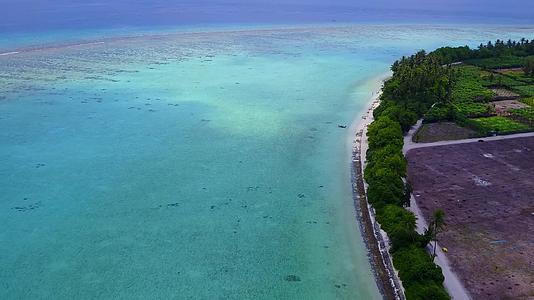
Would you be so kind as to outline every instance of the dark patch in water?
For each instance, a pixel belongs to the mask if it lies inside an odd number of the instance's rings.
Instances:
[[[247,187],[247,192],[254,191],[259,191],[257,190],[261,187],[257,186],[251,186]]]
[[[25,212],[30,211],[35,209],[40,208],[41,204],[41,201],[38,201],[38,202],[25,206],[16,206],[11,208],[20,212]],[[27,200],[29,198],[24,198],[24,200]]]
[[[160,205],[155,209],[160,208],[166,207],[168,208],[179,207],[180,205],[181,204],[177,202],[175,203],[171,203],[164,205]]]
[[[302,279],[298,276],[296,275],[287,275],[284,279],[289,282],[300,282],[301,280]]]

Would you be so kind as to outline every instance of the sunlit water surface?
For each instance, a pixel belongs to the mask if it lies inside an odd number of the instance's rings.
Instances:
[[[378,89],[377,80],[398,56],[443,45],[475,45],[488,39],[529,37],[533,28],[394,26],[361,26],[354,27],[259,30],[170,34],[127,39],[110,39],[91,44],[47,48],[0,56],[0,220],[0,299],[103,299],[108,298],[141,299],[216,299],[227,298],[258,299],[380,299],[356,220],[351,191],[348,131],[337,126],[349,124],[364,111],[372,93]]]

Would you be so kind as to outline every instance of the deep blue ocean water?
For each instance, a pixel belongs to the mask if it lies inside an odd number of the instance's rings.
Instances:
[[[229,0],[190,0],[172,1],[168,0],[130,1],[125,0],[103,1],[58,0],[54,1],[34,0],[3,0],[0,15],[0,32],[27,31],[45,31],[53,29],[78,29],[134,26],[172,26],[181,25],[258,23],[269,24],[348,22],[355,23],[369,22],[382,23],[394,22],[411,23],[448,23],[461,21],[471,23],[514,23],[518,24],[531,23],[534,6],[531,1],[521,0],[510,0],[505,3],[495,0],[469,0],[429,1],[407,0],[398,1],[388,0],[367,1],[347,0]]]
[[[63,41],[70,42],[112,36],[126,36],[158,32],[165,30],[191,30],[221,28],[262,27],[316,24],[326,25],[355,24],[509,24],[518,25],[533,24],[534,20],[531,13],[534,9],[534,2],[525,0],[512,0],[504,2],[497,0],[459,0],[437,1],[404,0],[400,1],[386,0],[365,1],[353,0],[185,0],[178,1],[156,0],[131,1],[127,0],[104,1],[58,0],[53,1],[39,0],[5,0],[0,2],[0,50]]]
[[[8,1],[0,12],[0,103],[0,299],[380,299],[355,216],[350,177],[350,132],[337,126],[348,125],[362,114],[394,59],[422,48],[429,50],[444,45],[476,45],[489,39],[533,37],[534,27],[526,25],[391,25],[423,20],[416,11],[383,10],[388,1],[379,1],[382,7],[359,7],[352,4],[285,2],[270,4],[255,2],[88,1]],[[355,21],[386,25],[346,24]],[[450,12],[439,17],[450,21]]]

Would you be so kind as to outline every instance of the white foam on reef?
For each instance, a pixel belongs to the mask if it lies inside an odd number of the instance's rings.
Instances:
[[[46,50],[51,50],[64,48],[64,49],[81,47],[88,46],[92,46],[105,44],[105,42],[103,41],[98,41],[94,42],[80,43],[75,44],[57,45],[53,45],[38,47],[32,48],[20,49],[20,51],[13,51],[2,53],[0,53],[0,56],[7,56],[22,53],[32,52]]]
[[[84,43],[73,45],[75,46],[79,46],[92,45],[96,45],[103,44],[106,42],[100,41],[98,42],[94,42]]]
[[[105,42],[101,41],[97,41],[99,42],[93,42],[81,43],[64,46],[67,48],[76,47],[90,46],[94,45],[98,45],[105,44]]]
[[[5,56],[12,55],[20,53],[19,51],[14,51],[10,52],[0,53],[0,56]]]

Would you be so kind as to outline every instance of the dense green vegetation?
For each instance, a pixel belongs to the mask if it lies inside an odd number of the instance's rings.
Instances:
[[[455,69],[455,81],[456,83],[452,90],[452,99],[456,102],[472,102],[470,101],[486,102],[492,99],[494,95],[494,93],[484,85],[484,78],[481,76],[479,68],[472,66],[463,66]]]
[[[519,119],[525,120],[525,122],[530,122],[530,123],[534,122],[534,107],[528,107],[530,108],[516,109],[511,110],[511,115]]]
[[[530,41],[524,38],[519,41],[513,41],[509,40],[506,42],[498,39],[494,44],[491,41],[486,44],[480,44],[477,49],[471,49],[467,46],[454,48],[450,47],[445,47],[438,49],[433,53],[438,56],[439,56],[444,64],[462,61],[475,64],[481,61],[484,68],[484,62],[491,62],[492,66],[486,66],[490,68],[501,67],[521,67],[524,60],[523,58],[534,54],[534,40]]]
[[[449,299],[449,296],[443,288],[441,283],[444,279],[440,268],[434,265],[432,258],[427,254],[423,248],[415,246],[409,246],[397,251],[393,257],[394,264],[399,271],[399,275],[403,281],[413,283],[406,287],[405,295],[407,299]]]
[[[534,77],[528,75],[523,72],[519,71],[515,71],[511,70],[512,71],[504,71],[500,72],[500,76],[511,78],[513,81],[509,82],[513,85],[523,85],[534,84]]]
[[[525,63],[525,58],[517,56],[507,55],[508,56],[474,59],[466,60],[466,63],[486,69],[503,68],[515,68],[520,67]]]
[[[466,102],[462,103],[454,104],[455,110],[460,114],[465,117],[471,118],[476,117],[489,116],[494,113],[494,108],[490,105],[483,103]]]
[[[385,83],[380,105],[374,112],[375,120],[368,128],[369,149],[367,153],[368,163],[365,172],[365,179],[368,184],[368,199],[375,209],[378,222],[387,233],[391,242],[391,252],[395,266],[398,270],[408,299],[450,299],[443,286],[443,278],[440,268],[434,264],[432,258],[424,249],[431,239],[431,235],[421,235],[416,232],[416,219],[412,213],[403,208],[409,204],[410,188],[402,181],[406,174],[406,160],[402,153],[403,135],[433,104],[447,102],[451,97],[453,76],[451,67],[443,67],[440,58],[422,51],[413,56],[401,59],[392,66],[393,77]]]
[[[534,75],[534,56],[533,58],[532,56],[525,59],[523,68],[525,75],[533,77]]]
[[[453,72],[450,66],[443,67],[441,57],[434,55],[427,55],[423,50],[408,58],[404,57],[399,61],[395,62],[392,67],[394,75],[384,86],[382,99],[386,106],[382,109],[377,109],[377,114],[381,114],[384,110],[394,104],[400,109],[410,114],[414,113],[418,115],[425,113],[432,104],[442,102],[449,101],[451,98]],[[405,128],[405,124],[401,124],[401,127]]]
[[[437,103],[430,108],[424,116],[424,123],[431,123],[441,121],[453,121],[456,119],[457,111],[451,103]]]
[[[392,65],[393,76],[384,85],[380,106],[374,112],[375,121],[368,127],[369,148],[366,155],[368,163],[365,170],[365,179],[368,184],[368,201],[375,208],[377,221],[388,235],[391,242],[390,252],[403,284],[407,299],[450,299],[443,286],[443,276],[439,267],[433,263],[433,256],[424,249],[432,241],[436,241],[438,232],[442,230],[445,218],[443,212],[437,211],[429,229],[422,235],[417,233],[415,216],[405,208],[409,203],[411,191],[410,185],[404,182],[407,162],[402,152],[403,136],[418,119],[424,116],[426,122],[450,120],[470,126],[485,134],[495,131],[502,133],[515,132],[529,129],[527,125],[502,117],[493,117],[494,110],[487,104],[495,95],[489,87],[500,86],[508,86],[522,95],[530,95],[532,87],[524,75],[509,75],[483,70],[482,68],[510,66],[521,66],[528,60],[527,56],[534,55],[534,40],[530,41],[524,39],[518,42],[503,42],[489,43],[473,50],[467,47],[451,48],[441,48],[428,54],[423,51],[409,57],[403,57]],[[473,65],[452,65],[453,62],[469,60]]]
[[[534,85],[527,85],[529,86],[524,85],[520,85],[518,86],[513,86],[512,89],[524,97],[534,97]]]
[[[524,58],[516,56],[505,56],[501,57],[497,57],[477,59],[471,59],[466,61],[468,64],[480,67],[484,69],[506,68],[510,68],[519,67],[524,63]]]
[[[531,106],[532,107],[534,107],[534,97],[528,97],[530,98],[525,98],[521,100],[524,103]]]
[[[486,72],[479,69],[478,71],[481,75],[481,80],[482,78],[481,84],[487,87],[501,87],[509,89],[514,90],[516,86],[522,86],[530,84],[523,79],[522,80],[521,75],[513,75],[513,73],[508,73]]]
[[[529,126],[507,118],[500,116],[492,116],[494,117],[480,118],[476,118],[467,120],[469,127],[473,128],[480,132],[484,133],[486,135],[494,133],[499,134],[507,134],[527,131],[531,128]]]
[[[450,101],[436,103],[425,115],[424,122],[452,121],[475,130],[481,135],[487,135],[491,133],[503,134],[527,130],[515,122],[507,122],[501,118],[496,118],[480,120],[471,120],[476,118],[496,116],[495,112],[491,105],[485,104],[493,100],[509,99],[505,97],[522,97],[521,101],[528,103],[533,102],[529,99],[534,96],[534,76],[530,75],[530,71],[534,66],[534,40],[530,41],[524,39],[518,42],[511,41],[505,42],[498,40],[497,42],[479,46],[477,50],[466,47],[452,48],[440,48],[431,54],[442,58],[443,62],[455,62],[462,59],[465,64],[456,64],[452,69],[452,95]],[[509,118],[531,126],[531,120],[517,112]],[[492,89],[506,92],[504,96],[500,94],[498,99]]]

